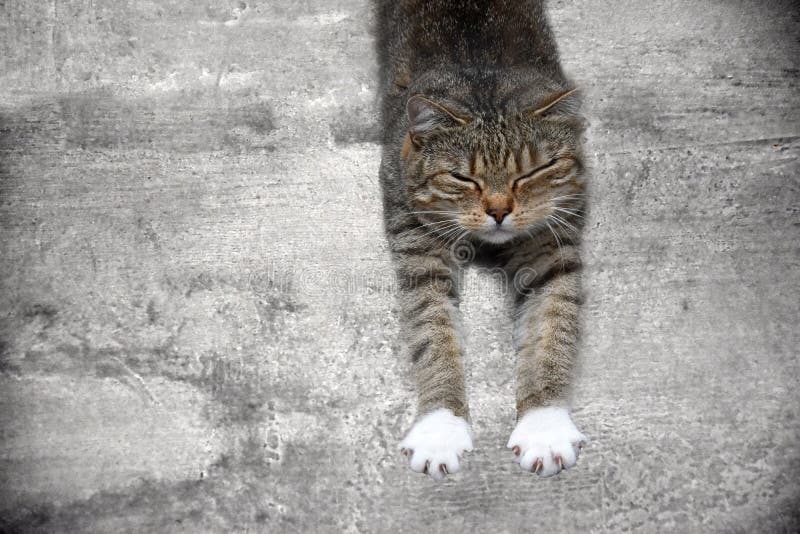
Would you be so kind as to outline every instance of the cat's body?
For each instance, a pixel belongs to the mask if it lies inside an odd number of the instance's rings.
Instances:
[[[384,145],[381,172],[386,233],[397,269],[403,334],[414,369],[419,395],[419,418],[403,443],[413,469],[438,477],[458,469],[458,456],[471,447],[458,320],[458,280],[465,261],[455,249],[463,246],[506,273],[515,313],[515,346],[518,353],[517,396],[518,422],[509,442],[523,468],[548,476],[574,464],[583,438],[564,408],[577,349],[581,262],[579,248],[585,202],[585,182],[580,146],[582,128],[572,87],[563,74],[541,1],[501,0],[390,0],[378,2],[378,45]]]

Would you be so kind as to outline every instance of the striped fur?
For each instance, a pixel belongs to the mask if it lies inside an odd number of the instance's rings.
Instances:
[[[466,260],[453,251],[463,246],[507,273],[515,307],[515,346],[518,353],[517,404],[518,418],[530,409],[565,401],[577,350],[580,306],[580,251],[586,184],[581,147],[583,124],[577,112],[578,98],[561,69],[552,36],[540,1],[484,0],[378,1],[377,43],[380,62],[383,132],[382,185],[386,234],[396,266],[404,337],[419,393],[419,414],[445,407],[458,416],[468,418],[458,312],[459,279]]]

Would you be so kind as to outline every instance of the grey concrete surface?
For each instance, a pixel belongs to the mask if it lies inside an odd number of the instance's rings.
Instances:
[[[502,532],[797,532],[800,491],[799,296],[800,14],[794,2],[720,2],[552,1],[551,14],[566,69],[585,91],[594,179],[587,248],[587,300],[582,368],[575,390],[575,420],[592,441],[575,469],[547,481],[519,472],[504,445],[513,424],[513,361],[502,293],[483,273],[470,272],[463,307],[468,328],[467,371],[477,447],[463,472],[438,485],[407,470],[395,448],[413,418],[414,396],[400,348],[390,266],[381,231],[374,65],[367,0],[259,2],[242,11],[238,2],[54,0],[0,3],[0,531]]]

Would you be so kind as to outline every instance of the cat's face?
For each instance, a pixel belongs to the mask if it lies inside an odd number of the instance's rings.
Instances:
[[[568,231],[574,216],[578,217],[585,187],[580,154],[581,122],[567,116],[532,112],[501,121],[490,122],[458,117],[439,105],[426,100],[422,102],[423,109],[408,109],[412,118],[410,130],[403,150],[408,190],[413,207],[430,233],[452,241],[469,234],[485,242],[502,243],[552,225]]]

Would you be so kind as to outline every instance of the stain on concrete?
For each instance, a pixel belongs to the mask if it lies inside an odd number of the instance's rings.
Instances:
[[[161,243],[158,235],[150,221],[145,220],[142,216],[136,219],[136,225],[142,235],[152,246],[155,250],[160,251],[161,249]]]
[[[211,357],[203,360],[203,369],[198,381],[205,389],[209,390],[216,403],[208,406],[207,416],[218,423],[231,424],[255,424],[265,419],[264,408],[269,398],[273,394],[271,384],[268,376],[264,376],[242,361],[233,361],[218,357]]]
[[[0,336],[0,373],[15,375],[19,376],[20,368],[9,359],[9,352],[10,344]]]
[[[236,111],[237,119],[250,128],[258,135],[264,135],[268,134],[277,128],[276,120],[272,106],[267,102],[262,101],[244,106]]]
[[[23,451],[42,460],[34,463],[12,456],[3,471],[4,484],[0,490],[0,516],[5,518],[20,505],[35,499],[43,492],[50,492],[58,501],[87,499],[99,489],[124,488],[135,484],[143,473],[157,472],[164,482],[185,479],[188,474],[211,464],[223,450],[222,436],[215,436],[192,407],[204,403],[204,396],[190,387],[150,378],[145,386],[153,396],[165,401],[154,403],[108,378],[122,377],[123,372],[111,370],[106,378],[80,377],[55,383],[52,378],[31,376],[3,381],[4,394],[2,398],[3,451]],[[32,432],[39,436],[34,443],[27,442],[25,436]],[[81,461],[87,454],[92,461]]]
[[[231,529],[262,528],[279,533],[299,527],[297,504],[305,500],[300,492],[278,495],[276,484],[281,481],[269,472],[269,466],[260,460],[262,445],[252,441],[235,457],[224,456],[202,471],[198,470],[194,479],[175,483],[143,480],[122,491],[102,491],[90,498],[63,505],[30,501],[20,503],[16,509],[7,515],[0,516],[0,529],[6,532],[47,532],[67,530],[78,531],[91,530],[101,525],[113,530],[132,528],[153,531],[217,531]],[[241,477],[243,467],[253,474],[260,472],[260,476]]]
[[[24,308],[23,315],[26,319],[31,319],[39,317],[43,318],[50,325],[58,313],[58,311],[55,306],[47,304],[32,304]]]
[[[159,318],[159,314],[156,307],[155,301],[152,298],[147,305],[146,311],[149,324],[156,324]]]
[[[45,144],[88,150],[98,150],[114,148],[167,149],[178,153],[251,148],[272,143],[268,138],[277,127],[273,106],[248,90],[220,96],[208,91],[175,92],[166,94],[128,98],[119,95],[109,86],[91,90],[43,97],[27,107],[3,114],[0,132],[0,149],[9,151]]]

